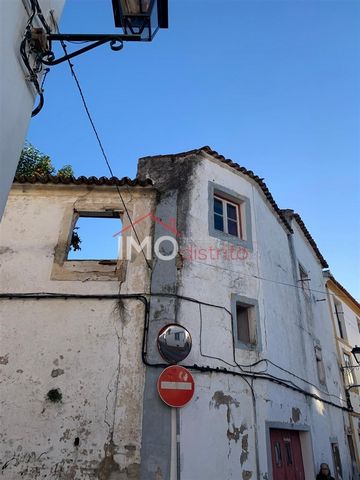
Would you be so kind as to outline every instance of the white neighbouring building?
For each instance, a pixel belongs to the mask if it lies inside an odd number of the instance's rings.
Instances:
[[[328,463],[337,480],[357,480],[349,446],[349,414],[360,413],[356,404],[350,413],[344,388],[323,271],[327,264],[299,215],[290,210],[280,210],[261,177],[205,147],[188,152],[140,159],[136,181],[87,178],[18,178],[13,186],[0,231],[1,294],[0,299],[1,322],[0,367],[4,382],[0,396],[3,417],[1,468],[5,480],[39,478],[121,480],[229,480],[235,478],[246,480],[313,480],[322,461]],[[67,256],[78,217],[120,217],[125,228],[121,248],[136,229],[140,242],[150,235],[153,244],[160,240],[163,260],[154,256],[147,265],[142,254],[110,260],[92,259],[73,261]],[[157,349],[157,335],[163,326],[175,322],[185,326],[192,336],[193,348],[182,364],[191,371],[195,380],[195,395],[191,402],[174,414],[159,398],[155,384],[165,364]],[[133,224],[132,229],[116,188],[120,188]],[[180,248],[173,256],[174,241]]]
[[[328,295],[330,315],[332,320],[334,333],[337,343],[338,364],[342,373],[344,393],[348,395],[349,406],[355,411],[348,413],[346,421],[346,433],[351,457],[354,476],[360,472],[360,417],[358,413],[360,410],[360,367],[354,359],[351,352],[354,346],[360,346],[360,304],[333,276],[329,271],[324,273]]]
[[[2,64],[1,72],[0,93],[0,218],[1,219],[16,170],[20,155],[26,136],[37,93],[33,84],[28,79],[29,73],[25,67],[20,54],[20,46],[25,34],[27,24],[32,15],[33,8],[31,0],[0,0],[0,56]],[[37,0],[47,23],[54,28],[50,12],[52,12],[57,22],[59,21],[63,8],[65,0]],[[35,15],[32,22],[34,27],[40,27],[41,23],[37,15]],[[38,73],[37,78],[41,83],[42,74]],[[30,62],[33,66],[33,57],[29,55]]]

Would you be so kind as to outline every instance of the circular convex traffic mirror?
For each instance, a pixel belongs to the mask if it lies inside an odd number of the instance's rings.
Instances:
[[[189,354],[191,350],[192,344],[191,336],[187,329],[178,324],[168,324],[159,331],[157,342],[158,348],[161,355],[164,359],[170,363],[176,363],[185,359]]]

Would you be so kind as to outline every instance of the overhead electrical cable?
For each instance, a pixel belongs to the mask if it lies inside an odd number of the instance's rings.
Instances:
[[[85,111],[93,131],[111,177],[115,177],[107,155],[99,134],[91,114],[86,100],[78,78],[74,69],[74,66],[69,59],[67,61],[73,78],[75,82],[81,98]],[[117,192],[124,208],[125,212],[135,236],[139,246],[141,246],[141,243],[139,237],[132,220],[131,216],[121,193],[119,186],[115,184]],[[143,248],[140,249],[144,257],[145,261],[147,265],[150,270],[152,269],[148,259],[147,258]],[[63,40],[60,40],[61,45],[65,55],[68,55],[66,44]],[[60,33],[56,20],[51,12],[52,17],[53,21],[56,26],[57,32]]]

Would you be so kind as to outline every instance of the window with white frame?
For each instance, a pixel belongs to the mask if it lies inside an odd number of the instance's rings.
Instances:
[[[223,198],[215,193],[213,200],[214,216],[214,228],[227,234],[235,236],[243,239],[241,220],[241,216],[240,205]]]
[[[250,207],[250,201],[248,197],[241,195],[237,192],[209,181],[209,235],[219,239],[242,247],[251,251],[253,247],[252,242],[251,214]]]

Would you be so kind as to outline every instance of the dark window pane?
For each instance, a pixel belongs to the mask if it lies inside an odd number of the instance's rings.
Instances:
[[[214,198],[214,212],[222,215],[223,213],[223,202],[220,200],[216,198]]]
[[[214,214],[214,227],[217,231],[218,230],[224,231],[224,223],[222,215]]]
[[[287,465],[292,465],[293,461],[292,460],[292,455],[291,446],[290,442],[285,442],[285,447],[286,455]]]
[[[235,236],[238,236],[238,229],[237,222],[232,220],[228,219],[228,233]]]
[[[275,458],[276,467],[277,466],[281,466],[281,450],[279,442],[276,442],[274,446]]]
[[[333,458],[335,466],[336,471],[338,475],[336,476],[338,477],[342,477],[342,469],[340,455],[339,451],[338,444],[334,443],[332,443]]]
[[[229,219],[237,220],[237,210],[236,206],[229,204],[227,204],[227,215]]]
[[[238,340],[244,343],[250,343],[249,319],[249,307],[246,307],[241,305],[237,305],[237,328]]]

